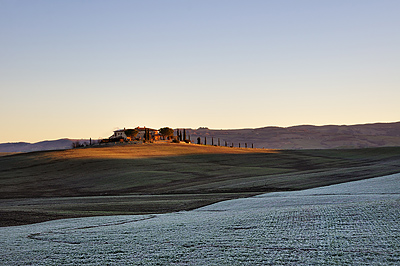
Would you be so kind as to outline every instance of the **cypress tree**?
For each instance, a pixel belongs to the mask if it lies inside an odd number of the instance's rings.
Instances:
[[[184,129],[183,134],[183,141],[186,141],[186,129]]]

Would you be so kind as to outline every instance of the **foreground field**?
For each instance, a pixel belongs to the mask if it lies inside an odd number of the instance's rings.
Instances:
[[[0,228],[0,262],[6,265],[186,265],[400,265],[400,192],[400,174],[388,176],[301,191],[269,193],[250,198],[226,201],[191,211],[154,215],[123,216],[79,218],[54,221],[31,225]]]
[[[292,191],[385,175],[400,172],[400,148],[386,148],[347,150],[307,150],[289,151],[254,149],[246,149],[178,144],[151,144],[147,145],[130,145],[20,154],[0,157],[0,225],[5,226],[39,222],[54,219],[101,215],[139,214],[160,213],[183,210],[189,210],[224,200],[277,191]]]

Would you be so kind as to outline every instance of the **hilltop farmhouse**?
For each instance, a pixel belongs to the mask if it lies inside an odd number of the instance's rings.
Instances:
[[[127,138],[127,137],[125,133],[125,128],[123,129],[115,130],[113,135],[108,138],[111,139],[118,139],[123,138],[125,141]]]
[[[144,139],[145,133],[147,128],[148,132],[149,130],[150,138],[153,140],[158,140],[160,139],[160,135],[158,130],[144,127],[138,127],[136,128],[135,128],[138,132],[137,138],[142,139]]]
[[[144,127],[138,127],[140,126],[130,130],[136,130],[137,134],[135,138],[129,137],[126,135],[126,131],[131,129],[125,129],[127,128],[116,130],[114,131],[113,135],[109,137],[110,140],[121,139],[119,140],[131,141],[135,139],[140,140],[141,140],[145,139],[146,129],[148,132],[149,136],[151,140],[158,140],[160,139],[160,135],[158,130]]]

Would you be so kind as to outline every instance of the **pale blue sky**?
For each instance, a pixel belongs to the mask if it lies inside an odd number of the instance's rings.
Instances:
[[[158,128],[166,126],[174,127],[247,128],[304,124],[349,124],[400,121],[400,1],[375,0],[293,1],[178,0],[158,1],[30,1],[0,0],[0,113],[1,130],[0,142],[28,141],[33,142],[47,139],[70,138],[108,137],[115,128],[142,126]]]

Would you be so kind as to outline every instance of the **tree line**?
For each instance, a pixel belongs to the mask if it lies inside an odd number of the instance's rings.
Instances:
[[[159,134],[165,140],[171,140],[176,143],[183,141],[187,143],[192,143],[191,136],[187,133],[186,129],[177,129],[175,130],[169,127],[163,127],[158,130]],[[196,144],[201,145],[223,146],[228,147],[235,147],[235,144],[232,142],[230,143],[225,140],[221,142],[220,138],[216,138],[214,142],[214,137],[211,137],[211,139],[207,139],[205,136],[202,143],[202,137],[197,137]],[[125,129],[124,132],[126,136],[132,140],[136,138],[139,132],[137,129]],[[152,141],[153,139],[149,129],[145,127],[145,131],[143,137],[143,141]],[[110,142],[123,141],[123,137],[116,139],[105,139],[99,142]],[[238,142],[236,147],[250,148],[250,144],[246,143],[242,143]],[[77,143],[74,143],[73,148],[82,147],[81,145],[77,145]],[[251,142],[251,148],[254,148],[254,144]]]
[[[203,143],[201,137],[197,137],[197,139],[196,144],[201,145],[223,146],[228,147],[235,147],[235,145],[233,142],[229,143],[226,141],[224,141],[224,145],[221,144],[221,142],[220,138],[217,138],[215,143],[214,141],[214,137],[211,137],[211,142],[209,145],[207,142],[207,137],[204,137],[204,141]],[[191,140],[190,135],[187,135],[186,130],[186,129],[181,130],[177,128],[176,133],[176,139],[179,141],[191,142]],[[236,147],[243,148],[254,148],[254,143],[248,144],[247,142],[243,143],[238,142]]]

